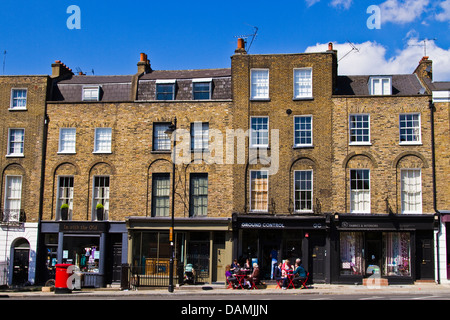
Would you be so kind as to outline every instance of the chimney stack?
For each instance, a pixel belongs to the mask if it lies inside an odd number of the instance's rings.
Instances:
[[[245,54],[247,53],[245,49],[245,40],[242,38],[238,38],[237,47],[236,51],[235,49],[235,54]]]
[[[149,73],[152,71],[151,68],[150,62],[147,57],[147,54],[143,53],[140,53],[140,60],[137,65],[138,67],[138,73],[140,74],[145,73]]]
[[[67,75],[72,75],[74,74],[72,70],[72,69],[69,68],[59,60],[56,60],[55,63],[52,64],[52,78],[56,78]]]
[[[425,78],[429,78],[432,82],[433,79],[432,74],[432,61],[431,59],[430,61],[428,56],[423,56],[414,72],[421,80]]]

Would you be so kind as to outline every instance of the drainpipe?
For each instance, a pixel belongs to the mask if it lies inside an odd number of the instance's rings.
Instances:
[[[435,155],[435,145],[434,122],[434,114],[435,108],[433,103],[430,99],[429,104],[430,113],[431,133],[431,140],[432,162],[432,173],[433,203],[433,207],[438,219],[438,231],[436,234],[436,253],[437,257],[436,261],[437,267],[437,283],[439,284],[441,283],[440,276],[440,259],[439,240],[439,236],[441,232],[441,227],[439,210],[438,212],[437,207],[437,201],[436,182],[436,178]]]

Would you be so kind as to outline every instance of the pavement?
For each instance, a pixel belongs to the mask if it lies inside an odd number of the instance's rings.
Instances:
[[[168,292],[167,288],[140,288],[136,290],[122,290],[117,286],[96,289],[86,288],[67,294],[56,294],[52,291],[44,292],[42,287],[34,287],[14,289],[6,289],[0,290],[0,298],[26,298],[30,299],[37,298],[50,298],[63,295],[68,296],[75,295],[89,299],[89,297],[103,298],[114,297],[118,298],[121,296],[126,297],[151,296],[153,295],[170,297],[176,295],[180,298],[184,295],[189,300],[189,295],[196,294],[205,295],[205,300],[210,295],[225,295],[232,299],[236,295],[285,295],[287,299],[289,295],[307,294],[338,295],[353,294],[363,295],[386,294],[411,294],[450,295],[450,285],[430,283],[424,283],[405,285],[371,286],[357,285],[313,284],[307,289],[292,289],[282,290],[273,285],[268,285],[255,290],[239,289],[227,289],[223,283],[214,283],[216,284],[196,285],[185,285],[176,287],[173,293]]]

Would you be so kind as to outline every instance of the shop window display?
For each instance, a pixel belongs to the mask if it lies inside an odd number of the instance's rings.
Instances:
[[[383,249],[384,257],[384,270],[383,274],[387,276],[410,276],[410,233],[402,232],[393,232],[391,233],[383,233],[384,251]]]
[[[360,232],[342,232],[340,235],[340,243],[341,271],[341,275],[362,275],[364,268],[364,260],[362,254],[363,250],[363,234]]]
[[[100,251],[99,242],[99,238],[95,237],[65,237],[64,241],[63,256],[63,263],[67,263],[76,265],[80,271],[84,272],[97,273],[99,272]]]

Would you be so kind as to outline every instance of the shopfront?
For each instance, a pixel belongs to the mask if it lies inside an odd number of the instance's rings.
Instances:
[[[388,279],[390,284],[401,283],[412,283],[417,280],[434,280],[434,231],[438,224],[435,215],[417,215],[413,216],[387,215],[352,215],[348,214],[340,215],[335,214],[332,241],[333,254],[332,263],[332,281],[336,283],[361,283],[363,279],[374,275]]]
[[[122,263],[126,263],[127,251],[127,235],[124,223],[102,222],[95,222],[67,221],[63,222],[43,222],[42,227],[43,255],[42,260],[46,265],[44,279],[54,279],[55,264],[64,263],[75,265],[79,271],[82,277],[81,282],[83,287],[103,287],[114,282],[120,282]]]
[[[243,215],[233,214],[233,241],[234,245],[233,258],[244,264],[245,260],[257,261],[262,275],[262,279],[271,279],[272,260],[275,255],[277,262],[289,259],[293,265],[297,258],[302,258],[302,263],[310,274],[311,279],[317,283],[329,283],[329,262],[327,252],[329,252],[329,237],[330,221],[329,216],[286,216],[260,215]]]
[[[225,282],[225,266],[231,259],[232,244],[231,240],[231,221],[227,218],[176,218],[174,225],[174,273],[175,281],[179,281],[178,277],[186,264],[192,264],[195,270],[197,283]],[[169,231],[172,219],[168,218],[128,217],[127,224],[129,236],[129,250],[128,262],[135,273],[140,275],[140,285],[153,285],[153,278],[169,277],[170,250]]]

